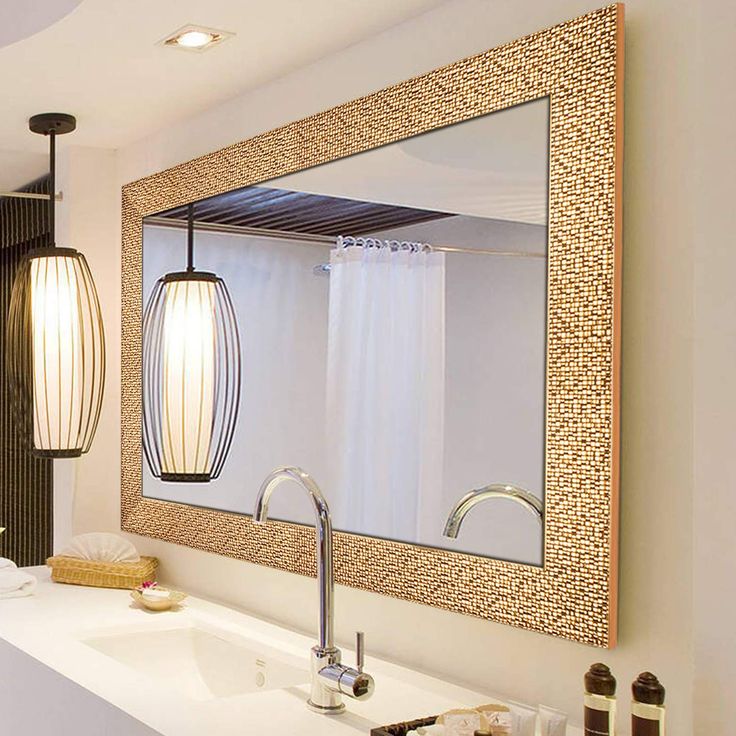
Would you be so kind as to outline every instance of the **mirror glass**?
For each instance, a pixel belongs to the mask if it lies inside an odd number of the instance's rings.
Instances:
[[[232,445],[219,477],[207,483],[163,482],[143,462],[143,496],[251,515],[260,483],[277,466],[299,466],[312,475],[329,501],[336,530],[538,565],[542,565],[545,449],[545,385],[549,139],[549,99],[543,98],[194,204],[194,268],[221,276],[232,298],[241,344],[241,399]],[[160,277],[187,267],[187,206],[149,216],[143,223],[143,298],[146,305]],[[314,516],[305,493],[285,488],[272,496],[270,517],[311,525]],[[503,492],[485,494],[477,505],[457,506],[466,493],[489,486]],[[461,525],[454,539],[443,533],[452,511]]]

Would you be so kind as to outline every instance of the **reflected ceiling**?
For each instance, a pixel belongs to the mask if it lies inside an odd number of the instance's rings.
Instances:
[[[197,203],[195,207],[195,221],[222,224],[229,226],[315,235],[336,236],[341,234],[360,235],[386,229],[410,225],[451,216],[438,212],[380,204],[271,188],[253,186]],[[187,206],[170,210],[160,216],[170,219],[185,221],[187,217]]]

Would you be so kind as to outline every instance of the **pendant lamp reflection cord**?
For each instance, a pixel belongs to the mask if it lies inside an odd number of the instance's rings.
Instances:
[[[56,134],[55,130],[51,129],[48,134],[50,138],[49,148],[50,152],[49,181],[49,223],[50,243],[52,247],[56,247],[55,234],[55,198],[56,186],[55,182],[56,172]]]
[[[187,272],[191,272],[194,271],[194,266],[193,262],[194,258],[194,205],[190,203],[188,206],[188,229],[187,252]]]

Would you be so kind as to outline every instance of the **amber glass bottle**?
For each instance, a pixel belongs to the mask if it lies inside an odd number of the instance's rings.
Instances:
[[[615,727],[616,691],[616,681],[607,665],[598,663],[591,666],[584,679],[585,690],[584,703],[584,736],[613,736]]]
[[[639,675],[632,685],[632,736],[664,736],[664,724],[665,710],[664,706],[665,690],[656,676],[648,672],[644,672]]]

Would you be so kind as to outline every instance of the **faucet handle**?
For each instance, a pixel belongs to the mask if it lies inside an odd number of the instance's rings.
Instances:
[[[356,668],[359,673],[363,673],[365,650],[365,634],[361,631],[356,631]]]
[[[336,661],[329,661],[331,656],[325,656],[322,650],[317,647],[313,648],[313,671],[316,675],[317,682],[330,690],[350,697],[360,701],[370,698],[374,692],[375,684],[373,677],[363,671],[364,663],[364,632],[356,632],[356,667],[352,667],[339,663],[339,650],[333,650],[333,656],[336,652]]]

